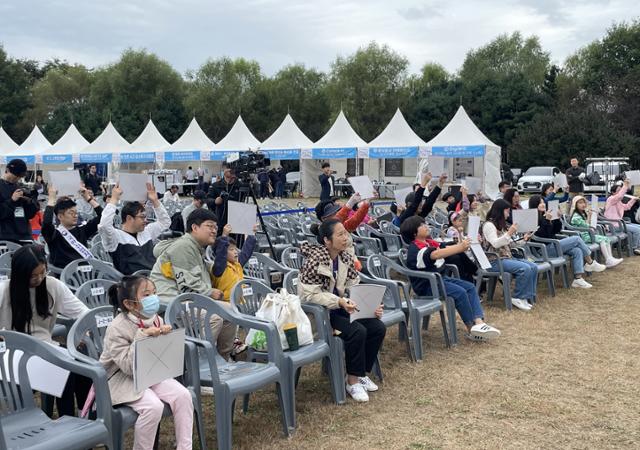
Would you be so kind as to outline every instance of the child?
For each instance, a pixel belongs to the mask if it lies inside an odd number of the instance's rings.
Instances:
[[[557,200],[561,203],[567,202],[569,199],[569,194],[568,187],[563,187],[564,195],[560,198],[556,198],[556,195],[558,188],[555,187],[553,183],[545,183],[542,187],[541,193],[544,200],[545,205],[548,205],[549,201]]]
[[[455,242],[460,242],[462,239],[462,235],[464,231],[463,216],[458,212],[453,211],[448,214],[449,223],[449,227],[446,232],[447,237],[451,239]]]
[[[440,272],[444,265],[444,258],[463,253],[470,247],[470,241],[466,239],[454,245],[445,246],[429,238],[429,229],[421,217],[412,217],[403,222],[401,229],[401,235],[406,242],[410,242],[407,258],[407,267],[412,270],[421,270],[431,272]],[[444,294],[453,298],[458,312],[467,328],[466,338],[475,341],[485,341],[500,336],[500,331],[484,322],[484,313],[474,284],[464,280],[443,276],[445,290]],[[418,278],[410,278],[413,289],[419,295],[432,295],[429,280]]]
[[[598,213],[588,209],[588,205],[586,200],[583,196],[577,195],[573,198],[570,213],[570,224],[574,226],[588,228],[590,227],[591,215],[593,213]],[[608,237],[599,234],[595,234],[595,239],[605,257],[605,264],[607,268],[615,267],[623,261],[623,259],[613,257],[610,241]],[[590,233],[584,232],[580,234],[584,242],[588,244],[591,243]]]
[[[134,392],[133,371],[134,341],[151,336],[155,337],[171,332],[171,326],[163,324],[162,320],[157,314],[159,303],[154,284],[146,277],[138,276],[125,276],[119,283],[111,287],[108,291],[110,302],[114,307],[114,319],[105,332],[104,347],[100,360],[107,372],[108,383],[113,405],[128,404],[138,415],[134,431],[134,450],[149,450],[153,448],[157,430],[161,419],[165,401],[170,406],[174,417],[177,450],[188,450],[192,449],[193,405],[190,392],[175,379],[167,379],[139,393]]]

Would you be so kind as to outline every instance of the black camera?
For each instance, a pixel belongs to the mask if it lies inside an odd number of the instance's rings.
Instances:
[[[223,201],[227,201],[229,197],[229,193],[226,191],[224,191],[220,193],[220,197]]]
[[[228,163],[228,167],[234,170],[235,173],[238,178],[243,181],[250,181],[250,174],[255,174],[260,169],[262,169],[270,165],[270,159],[263,154],[258,152],[244,152],[246,153],[241,153],[238,159],[232,162]]]

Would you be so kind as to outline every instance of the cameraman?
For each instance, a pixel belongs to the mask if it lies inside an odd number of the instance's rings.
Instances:
[[[18,184],[22,178],[24,178],[27,172],[27,167],[24,161],[20,159],[13,159],[7,164],[5,172],[0,180],[0,233],[1,239],[21,243],[32,242],[32,230],[29,222],[36,214],[39,208],[34,198],[37,198],[37,192],[29,191]]]
[[[214,199],[215,208],[215,212],[218,218],[218,227],[223,228],[227,221],[227,200],[240,201],[240,184],[236,177],[235,170],[231,168],[225,168],[222,179],[212,184],[208,193],[208,197]]]

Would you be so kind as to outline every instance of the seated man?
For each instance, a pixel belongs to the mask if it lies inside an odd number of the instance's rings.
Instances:
[[[211,211],[202,208],[194,211],[188,217],[185,234],[179,238],[160,242],[154,250],[154,254],[157,258],[152,270],[151,279],[155,284],[161,303],[166,305],[177,296],[183,293],[193,292],[207,296],[214,300],[224,300],[223,292],[212,287],[212,266],[204,261],[204,251],[206,247],[215,243],[217,232],[217,216]],[[220,354],[227,360],[232,350],[237,329],[235,325],[222,320],[219,316],[212,316],[211,323],[212,333]],[[219,261],[223,271],[227,261]]]
[[[153,184],[147,183],[147,198],[152,203],[157,222],[147,224],[146,219],[145,206],[141,203],[136,201],[126,203],[121,209],[122,225],[121,230],[114,227],[114,217],[116,213],[116,206],[122,194],[120,186],[115,186],[112,191],[111,197],[104,209],[98,229],[104,248],[112,257],[115,268],[125,275],[129,275],[139,270],[150,270],[155,262],[155,258],[153,254],[153,241],[157,239],[161,233],[169,228],[171,220],[163,205],[159,201]]]
[[[169,190],[167,190],[164,194],[162,199],[162,203],[166,205],[167,203],[174,202],[179,202],[180,200],[179,195],[178,193],[179,189],[177,185],[172,185]]]
[[[206,209],[208,208],[205,202],[206,200],[206,192],[199,190],[195,190],[192,203],[184,208],[181,213],[185,226],[185,230],[187,222],[189,216],[194,210],[202,208]]]
[[[102,209],[94,198],[91,189],[82,189],[81,194],[85,201],[91,205],[97,216],[82,225],[78,225],[78,218],[77,205],[71,197],[62,197],[56,200],[56,191],[55,186],[50,185],[48,189],[48,201],[44,214],[41,232],[49,248],[49,263],[59,268],[63,268],[76,259],[88,259],[93,257],[88,248],[88,242],[96,233],[101,219]],[[59,225],[55,227],[53,220],[54,214],[57,218]]]

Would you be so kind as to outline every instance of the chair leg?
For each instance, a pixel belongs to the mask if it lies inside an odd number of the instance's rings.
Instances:
[[[231,450],[232,446],[232,425],[233,405],[234,403],[230,397],[228,392],[224,391],[220,392],[216,392],[214,396],[216,411],[216,426],[218,449],[221,450]]]
[[[406,320],[399,323],[399,334],[404,335],[405,337],[404,341],[406,345],[407,349],[407,351],[410,361],[415,361],[415,356],[413,353],[410,341],[408,336],[409,336],[408,328]]]
[[[330,354],[330,367],[329,367],[332,386],[334,386],[334,399],[337,405],[344,404],[346,401],[345,378],[345,371],[343,363],[344,359],[344,348],[341,340],[337,337],[331,337]]]
[[[281,419],[283,430],[285,437],[289,437],[291,435],[289,427],[289,424],[292,419],[289,417],[288,408],[286,404],[287,400],[283,391],[283,387],[280,383],[276,382],[276,389],[280,408],[281,412]]]
[[[296,372],[300,372],[295,370],[290,359],[284,360],[281,374],[282,378],[282,384],[277,384],[278,395],[283,397],[281,406],[284,407],[283,414],[285,414],[288,429],[291,430],[295,429],[297,425],[296,421],[295,404],[295,400]]]
[[[380,382],[384,382],[383,374],[381,368],[379,358],[379,354],[378,354],[375,359],[372,371],[378,379]]]
[[[493,301],[495,293],[496,286],[497,284],[497,277],[489,277],[487,280],[487,301],[489,302]]]
[[[243,404],[242,406],[243,414],[247,415],[248,411],[250,397],[250,394],[246,393],[248,394],[243,395]]]
[[[510,290],[511,284],[511,274],[506,272],[501,274],[502,279],[503,291],[503,295],[506,309],[509,311],[512,311],[511,294]]]
[[[194,410],[199,440],[201,449],[207,449],[206,442],[206,437],[204,420],[204,416],[202,410],[202,405],[201,401],[196,398],[193,398],[194,402]],[[195,394],[192,396],[196,397]]]
[[[442,325],[443,331],[443,335],[445,342],[445,344],[447,348],[451,348],[452,344],[449,335],[444,312],[441,308],[438,314],[440,314],[440,318]]]
[[[446,306],[447,320],[449,328],[450,340],[452,346],[458,345],[458,340],[456,318],[456,312],[454,299],[450,297],[446,297]]]
[[[562,274],[563,285],[565,289],[568,289],[570,285],[569,280],[569,272],[568,265],[566,264],[560,267],[561,276]]]
[[[416,361],[422,361],[423,357],[422,335],[421,334],[422,331],[421,326],[422,318],[419,313],[420,312],[414,310],[409,315],[411,324],[410,329],[412,341],[413,343],[414,353]]]

